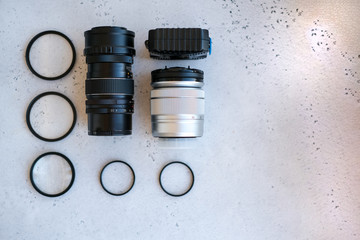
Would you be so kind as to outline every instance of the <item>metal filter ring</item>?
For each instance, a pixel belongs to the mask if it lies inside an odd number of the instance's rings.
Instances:
[[[32,185],[37,192],[47,197],[57,197],[62,195],[66,193],[72,186],[74,182],[75,176],[75,169],[72,163],[69,158],[62,154],[58,152],[48,152],[46,153],[45,153],[36,158],[34,162],[32,164],[30,170],[30,180]],[[48,155],[56,155],[62,157],[69,165],[71,169],[72,175],[71,181],[66,189],[58,193],[54,194],[50,194],[43,191],[39,189],[34,180],[33,173],[36,163],[44,157]]]
[[[30,103],[27,109],[26,114],[26,122],[29,129],[34,136],[44,141],[51,142],[53,142],[61,140],[68,136],[72,131],[75,126],[77,117],[75,106],[69,98],[62,94],[57,92],[53,92],[49,91],[50,92],[45,92],[35,97]],[[46,138],[38,134],[33,128],[31,124],[30,118],[30,114],[33,107],[36,102],[41,98],[48,95],[55,95],[61,97],[67,101],[72,109],[73,115],[73,121],[71,126],[67,132],[63,135],[57,138]]]
[[[104,166],[100,174],[100,182],[102,187],[105,191],[111,195],[115,196],[119,196],[124,195],[130,191],[133,187],[135,182],[135,175],[134,171],[131,166],[127,163],[123,161],[119,160],[115,160],[108,163]],[[121,163],[127,166],[130,170],[132,174],[133,178],[133,180],[131,186],[125,191],[121,193],[115,193],[108,190],[105,186],[102,179],[104,170],[110,165],[114,163]]]
[[[159,176],[159,182],[162,189],[165,193],[171,196],[176,197],[184,196],[186,194],[191,190],[194,184],[195,179],[194,174],[192,170],[186,163],[179,161],[174,161],[165,165],[162,169]],[[179,194],[174,194],[167,191],[164,187],[161,179],[163,171],[170,165],[172,165],[173,164],[181,164],[187,167],[189,170],[192,176],[192,181],[189,188],[184,192]]]
[[[47,30],[49,31],[44,31],[38,34],[34,37],[32,38],[27,47],[26,50],[25,59],[26,57],[26,63],[29,69],[33,74],[42,79],[47,80],[56,80],[62,78],[69,73],[72,69],[75,63],[76,57],[76,53],[75,48],[71,40],[64,34],[60,32],[52,30]],[[58,35],[64,38],[69,44],[71,48],[73,57],[72,56],[72,61],[68,69],[63,73],[59,75],[54,77],[50,77],[44,76],[35,71],[31,64],[30,58],[30,54],[31,48],[35,41],[41,37],[48,34],[51,34]]]

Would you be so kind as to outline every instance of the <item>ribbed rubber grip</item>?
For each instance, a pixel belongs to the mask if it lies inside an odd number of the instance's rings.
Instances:
[[[100,54],[127,54],[131,56],[135,55],[135,49],[130,47],[125,46],[127,47],[108,46],[96,46],[92,47],[89,47],[84,49],[84,54],[85,56],[89,55]]]
[[[161,59],[194,59],[205,58],[210,49],[210,41],[209,33],[207,29],[195,28],[158,28],[149,31],[148,41],[144,42],[146,46],[149,50],[151,57]]]
[[[101,93],[108,94],[114,93],[125,94],[133,95],[134,93],[134,80],[132,79],[93,79],[89,80],[89,79],[85,81],[86,89],[86,94],[97,94]]]
[[[210,49],[209,48],[209,37],[208,30],[203,29],[199,28],[160,28],[149,31],[149,38],[148,47],[150,51],[172,51],[198,52]]]

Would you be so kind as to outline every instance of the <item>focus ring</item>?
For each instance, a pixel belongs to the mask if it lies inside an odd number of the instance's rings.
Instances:
[[[132,95],[134,94],[134,81],[131,79],[95,79],[93,80],[87,80],[86,83],[86,94],[90,94],[105,93],[107,94],[112,93],[122,93]]]
[[[113,105],[132,104],[133,106],[134,102],[132,99],[132,95],[131,97],[119,99],[115,98],[116,99],[92,99],[86,100],[86,104],[89,105]]]
[[[133,64],[133,58],[132,56],[122,55],[98,55],[96,56],[87,56],[86,58],[86,62],[87,64],[96,63],[110,62],[111,63],[115,62],[124,63],[128,63]]]
[[[151,115],[180,115],[187,114],[200,115],[204,115],[205,109],[204,105],[205,100],[204,99],[192,98],[160,98],[156,99],[151,99]]]
[[[93,46],[84,49],[84,55],[102,54],[128,54],[132,56],[136,55],[135,54],[135,52],[134,48],[126,47],[107,46],[96,46],[98,47]]]

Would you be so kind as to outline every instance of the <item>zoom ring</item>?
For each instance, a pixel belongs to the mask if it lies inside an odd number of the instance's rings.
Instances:
[[[131,79],[93,79],[89,80],[90,79],[86,80],[86,94],[94,94],[107,93],[107,94],[111,93],[115,93],[129,95],[133,95],[134,93],[134,81]]]
[[[84,55],[102,54],[127,54],[131,56],[133,56],[135,55],[135,51],[133,48],[127,47],[109,46],[93,46],[84,49]]]
[[[122,63],[126,63],[133,64],[133,58],[132,56],[122,55],[97,55],[93,56],[88,56],[86,59],[86,63],[89,64],[93,63],[97,63],[101,62],[102,63],[107,62],[114,63],[112,62]]]

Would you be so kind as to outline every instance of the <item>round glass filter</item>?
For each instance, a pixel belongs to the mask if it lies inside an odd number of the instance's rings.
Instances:
[[[132,188],[135,182],[135,174],[131,166],[127,163],[123,161],[117,160],[109,163],[105,165],[100,174],[100,181],[101,185],[106,192],[112,195],[116,196],[120,196],[125,194],[129,192]]]
[[[71,161],[64,155],[60,153],[56,152],[48,152],[39,156],[33,163],[30,169],[30,177],[31,183],[35,189],[37,191],[41,194],[48,197],[56,197],[64,194],[70,189],[73,184],[75,177],[75,170],[73,165]]]
[[[32,39],[29,43],[26,50],[26,62],[31,72],[38,77],[47,80],[54,80],[59,79],[63,77],[70,72],[74,65],[75,64],[76,54],[74,45],[68,37],[62,33],[57,31],[49,30],[50,31],[45,31],[38,34],[34,37]]]
[[[178,161],[174,161],[169,163],[164,166],[160,173],[159,180],[162,190],[166,193],[171,196],[178,197],[182,196],[188,193],[192,188],[195,180],[193,172],[190,167],[186,164],[182,162]]]
[[[38,138],[42,140],[51,142],[60,140],[68,136],[73,129],[75,125],[76,121],[76,112],[75,107],[71,100],[64,95],[57,92],[46,92],[39,95],[32,100],[28,107],[26,115],[26,121],[29,128],[32,133]]]

